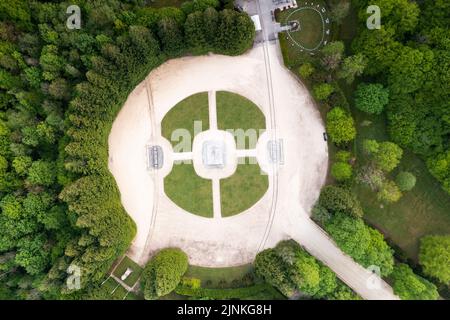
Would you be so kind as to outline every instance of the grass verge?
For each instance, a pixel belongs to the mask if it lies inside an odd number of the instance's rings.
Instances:
[[[185,277],[188,277],[200,279],[202,283],[202,287],[207,288],[228,288],[233,287],[240,286],[245,284],[243,279],[249,276],[253,271],[253,264],[248,264],[246,265],[238,266],[234,267],[214,268],[203,267],[190,265],[187,272],[186,271]]]

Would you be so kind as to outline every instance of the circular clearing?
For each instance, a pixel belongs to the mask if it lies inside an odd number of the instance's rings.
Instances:
[[[282,17],[282,21],[284,21],[285,25],[290,27],[287,31],[288,37],[292,42],[303,50],[311,52],[319,49],[323,45],[327,43],[326,39],[330,33],[330,19],[324,16],[326,13],[326,9],[320,5],[306,5],[291,11],[287,11]]]
[[[267,57],[270,61],[272,82],[267,81],[266,63],[263,46],[257,46],[244,55],[233,57],[214,55],[181,58],[168,61],[153,71],[129,96],[127,101],[115,120],[109,138],[109,167],[117,182],[124,207],[136,223],[137,234],[126,255],[143,266],[155,251],[168,247],[178,247],[187,253],[191,264],[208,267],[227,267],[250,263],[261,249],[272,246],[295,231],[295,236],[304,235],[308,239],[310,225],[307,213],[316,201],[326,176],[328,164],[327,144],[323,140],[324,125],[307,91],[284,66],[279,58],[277,43],[269,43]],[[206,90],[211,97],[213,92],[226,91],[236,93],[252,101],[265,114],[267,130],[259,139],[255,150],[236,150],[237,156],[248,157],[257,157],[258,163],[268,174],[268,189],[260,200],[242,213],[225,218],[220,216],[207,219],[184,210],[169,198],[164,190],[165,171],[148,169],[147,146],[160,145],[164,151],[164,164],[168,169],[189,171],[192,176],[198,178],[193,169],[167,163],[181,159],[180,155],[189,158],[189,153],[175,153],[169,141],[161,136],[162,120],[175,106],[186,98]],[[283,165],[274,173],[266,169],[271,168],[267,148],[275,129],[277,138],[283,141]],[[271,111],[271,88],[273,92],[275,116]],[[213,202],[214,213],[220,203]],[[187,189],[199,190],[201,186]],[[212,183],[217,187],[217,179]]]

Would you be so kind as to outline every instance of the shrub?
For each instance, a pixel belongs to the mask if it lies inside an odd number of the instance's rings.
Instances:
[[[393,250],[389,247],[381,233],[376,230],[365,225],[362,219],[351,217],[342,213],[336,213],[325,225],[325,229],[331,236],[342,250],[353,258],[357,262],[366,267],[373,265],[380,267],[381,276],[387,276],[392,272],[394,263],[393,254]]]
[[[330,111],[327,115],[327,121],[326,125],[327,131],[332,141],[337,144],[340,144],[348,142],[354,139],[356,135],[356,130],[354,124],[353,118],[349,115],[342,109],[337,107]]]
[[[441,236],[426,236],[421,239],[420,244],[419,261],[422,266],[425,273],[426,274],[435,278],[447,285],[450,283],[450,235],[445,235]]]
[[[324,67],[324,68],[328,70],[332,70],[336,69],[339,65],[343,57],[345,49],[345,44],[341,41],[333,41],[335,42],[330,42],[325,46],[323,47],[321,51],[322,55],[321,63]]]
[[[304,79],[308,78],[315,70],[311,63],[305,63],[301,65],[298,70],[299,75]]]
[[[385,179],[385,177],[383,171],[375,166],[371,165],[367,165],[358,169],[358,172],[356,176],[356,181],[367,186],[373,191],[379,190],[382,186]]]
[[[321,298],[332,293],[336,289],[337,283],[335,274],[327,267],[318,261],[293,240],[281,241],[275,248],[265,250],[259,253],[255,260],[255,268],[258,275],[268,283],[276,288],[286,296],[290,297],[295,291],[299,291],[306,295]]]
[[[339,283],[335,291],[328,297],[326,297],[330,300],[362,300],[362,298],[360,297],[348,287],[343,284],[343,283],[339,281]]]
[[[379,144],[376,140],[364,139],[362,143],[362,149],[365,155],[372,156],[378,153],[379,151]]]
[[[321,84],[315,85],[313,88],[313,95],[317,100],[322,101],[327,99],[334,91],[334,87],[331,85],[327,83],[323,83]]]
[[[401,159],[403,154],[403,150],[399,146],[394,143],[390,142],[381,142],[380,145],[379,151],[374,157],[376,163],[383,171],[389,172],[396,168],[399,163]]]
[[[266,249],[257,254],[254,262],[256,274],[260,277],[266,282],[275,287],[284,295],[288,297],[293,295],[295,291],[295,287],[289,278],[286,272],[284,264],[282,260],[276,253],[273,249]]]
[[[328,185],[323,188],[319,197],[318,201],[319,205],[334,213],[338,212],[342,212],[346,213],[355,217],[363,217],[363,212],[362,208],[356,197],[349,191],[341,187],[336,186],[332,185]]]
[[[363,141],[363,152],[374,162],[376,166],[386,172],[389,172],[396,168],[399,163],[401,159],[403,154],[403,150],[396,144],[388,141],[384,142],[378,142],[374,140],[369,140],[367,139]]]
[[[397,185],[401,191],[409,191],[413,189],[416,183],[416,178],[412,173],[408,172],[400,172],[396,177],[395,181]]]
[[[350,179],[352,175],[352,167],[350,164],[343,162],[338,162],[334,163],[331,169],[331,174],[336,180],[340,181],[344,181]]]
[[[335,160],[339,162],[348,162],[351,158],[351,153],[347,151],[341,150],[335,154]]]
[[[427,161],[427,166],[430,171],[434,177],[442,183],[442,186],[445,191],[450,194],[450,150],[442,153],[434,157],[430,157]]]
[[[198,298],[206,298],[222,300],[229,299],[242,299],[254,296],[264,291],[268,288],[267,284],[257,284],[249,287],[237,288],[217,289],[197,288],[193,288],[186,286],[178,286],[175,291],[180,295],[193,297]]]
[[[353,257],[356,261],[360,261],[364,256],[370,240],[370,234],[366,226],[362,220],[351,217],[342,213],[337,213],[325,225],[326,230],[335,241],[338,246],[346,253]]]
[[[197,278],[193,278],[183,277],[179,285],[184,287],[194,289],[194,290],[197,289],[201,288],[201,280]]]
[[[395,267],[393,272],[391,276],[393,280],[393,287],[394,293],[398,295],[401,299],[408,300],[435,300],[440,296],[435,285],[423,278],[417,275],[415,275],[408,265],[404,264],[400,264]]]
[[[366,57],[362,54],[359,53],[355,55],[345,58],[340,69],[337,74],[338,77],[346,80],[347,84],[351,84],[354,80],[356,76],[360,76],[362,75],[367,64]]]
[[[150,300],[169,294],[171,292],[177,287],[188,267],[188,257],[184,252],[176,248],[168,248],[160,251],[148,262],[142,274],[141,280],[141,284],[145,299]]]
[[[398,201],[402,196],[402,194],[400,190],[396,184],[393,181],[387,180],[382,183],[381,188],[377,194],[377,199],[384,202],[389,203],[394,203]]]
[[[322,206],[318,204],[316,204],[312,209],[312,217],[314,220],[322,225],[331,218],[331,214],[330,213],[327,209]]]
[[[360,84],[355,92],[355,106],[360,110],[366,112],[370,114],[380,114],[389,101],[389,94],[388,89],[383,88],[383,85],[379,84]]]

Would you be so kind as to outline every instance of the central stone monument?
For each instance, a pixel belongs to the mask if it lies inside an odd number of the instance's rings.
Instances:
[[[203,165],[208,168],[212,168],[221,169],[225,167],[226,163],[226,147],[224,142],[222,141],[208,140],[203,143],[202,148],[202,157]]]

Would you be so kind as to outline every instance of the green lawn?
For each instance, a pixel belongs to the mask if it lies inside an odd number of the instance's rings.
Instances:
[[[197,175],[192,164],[174,164],[173,168],[169,175],[164,178],[164,189],[167,196],[180,207],[194,214],[205,217],[213,217],[212,188],[212,180],[204,179]]]
[[[237,94],[229,92],[220,91],[216,93],[216,97],[218,129],[223,130],[233,130],[242,129],[244,132],[252,128],[258,139],[260,131],[266,128],[265,121],[265,116],[258,106],[257,106],[251,101]],[[238,149],[243,149],[254,148],[255,146],[250,146],[250,141],[248,137],[245,137],[245,143],[242,139],[239,144],[239,140],[235,137]]]
[[[254,265],[250,264],[240,266],[220,268],[210,268],[190,265],[187,272],[186,271],[185,277],[191,277],[200,279],[202,283],[202,287],[207,288],[220,288],[218,287],[228,288],[232,287],[234,283],[238,283],[242,286],[242,279],[247,276],[253,272],[253,266]]]
[[[322,19],[319,13],[313,9],[308,7],[303,8],[286,10],[280,13],[279,17],[282,25],[286,25],[290,22],[296,21],[300,23],[300,28],[296,31],[291,31],[290,34],[294,41],[299,45],[308,50],[313,50],[319,46],[322,40],[323,34],[323,26]]]
[[[401,248],[411,260],[417,261],[417,257],[420,237],[431,234],[448,234],[450,230],[450,197],[442,189],[440,185],[430,174],[424,162],[419,158],[410,152],[406,151],[398,168],[392,173],[392,177],[401,170],[409,171],[415,174],[417,178],[417,184],[413,190],[405,193],[399,202],[381,207],[373,192],[362,186],[353,186],[365,210],[365,218],[368,222],[382,231],[390,240]],[[371,116],[354,109],[354,114],[357,125],[358,135],[356,142],[357,146],[358,158],[363,156],[360,151],[362,139],[374,139],[382,141],[388,140],[386,129],[386,120],[384,115],[376,116]]]
[[[170,141],[174,147],[180,141],[172,141],[172,133],[178,129],[187,129],[191,135],[191,144],[194,137],[194,121],[202,121],[202,131],[209,130],[209,119],[208,96],[208,92],[203,92],[201,93],[195,94],[183,100],[173,107],[164,117],[161,124],[162,136]]]
[[[252,263],[240,266],[223,268],[209,268],[194,266],[190,266],[185,276],[197,278],[201,280],[202,284],[201,286],[205,289],[205,294],[208,296],[223,296],[224,291],[229,293],[234,292],[234,299],[245,300],[271,300],[286,299],[277,290],[254,276]],[[179,296],[174,296],[174,299],[179,298]]]
[[[142,272],[142,268],[136,263],[126,256],[125,255],[123,259],[120,263],[115,269],[113,273],[116,277],[120,279],[123,274],[126,270],[128,268],[129,268],[134,271],[127,277],[127,279],[123,282],[126,284],[131,287],[133,287],[139,278]]]
[[[238,165],[235,173],[231,176],[220,181],[221,195],[221,209],[223,218],[238,214],[254,205],[264,195],[268,188],[268,179],[267,175],[263,175],[258,164],[250,164],[247,160],[246,163]]]
[[[297,22],[300,26],[296,31],[292,30],[288,33],[290,34],[289,41],[289,46],[296,50],[300,51],[302,49],[312,52],[319,49],[322,44],[322,42],[328,39],[328,35],[325,34],[324,28],[331,27],[331,23],[325,24],[322,20],[327,18],[326,14],[320,13],[316,11],[317,9],[316,5],[325,6],[325,2],[321,0],[314,1],[314,6],[306,5],[299,3],[299,7],[282,11],[276,11],[276,19],[282,26],[286,26],[291,22]],[[280,38],[289,36],[286,31],[280,35]]]

